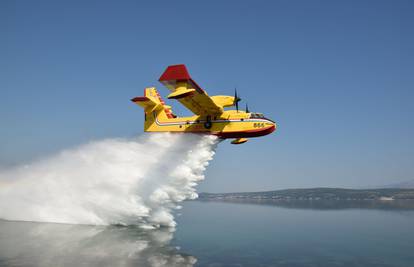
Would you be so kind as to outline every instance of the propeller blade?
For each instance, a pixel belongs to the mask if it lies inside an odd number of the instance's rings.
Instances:
[[[241,97],[240,99],[237,93],[237,89],[235,88],[234,100],[234,104],[236,107],[237,113],[239,109],[238,105],[238,102],[241,101]]]

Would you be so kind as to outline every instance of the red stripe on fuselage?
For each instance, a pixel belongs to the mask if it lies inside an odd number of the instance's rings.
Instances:
[[[257,137],[267,135],[275,131],[276,127],[277,126],[273,125],[268,127],[260,129],[242,131],[224,132],[213,133],[213,134],[222,138],[242,138]]]

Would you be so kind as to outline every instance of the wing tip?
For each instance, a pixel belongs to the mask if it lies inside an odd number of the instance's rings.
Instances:
[[[185,65],[183,64],[178,64],[176,65],[172,65],[168,66],[164,72],[160,77],[159,80],[160,82],[164,81],[177,80],[190,80],[191,78]]]

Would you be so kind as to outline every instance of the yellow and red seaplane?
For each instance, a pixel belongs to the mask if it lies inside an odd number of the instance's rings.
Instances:
[[[147,132],[172,132],[199,133],[215,135],[223,139],[234,138],[231,144],[241,144],[247,142],[247,138],[263,136],[272,133],[276,128],[276,123],[260,113],[249,112],[246,104],[246,111],[241,111],[238,104],[241,99],[238,96],[236,90],[234,96],[227,96],[221,95],[213,96],[209,96],[190,76],[185,65],[174,65],[168,67],[158,80],[173,92],[168,95],[168,99],[175,99],[196,115],[188,117],[177,117],[173,112],[171,106],[166,105],[162,98],[154,87],[145,88],[144,92],[144,96],[130,99],[135,103],[144,108],[145,115],[144,130]],[[224,110],[224,108],[236,106],[236,110]]]

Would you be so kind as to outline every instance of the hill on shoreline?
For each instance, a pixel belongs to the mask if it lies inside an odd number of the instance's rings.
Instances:
[[[226,200],[243,199],[247,200],[249,199],[256,200],[310,200],[314,201],[321,200],[377,200],[381,201],[400,200],[414,200],[414,189],[398,188],[363,189],[326,188],[309,188],[305,189],[290,189],[256,192],[217,193],[199,193],[199,200]]]

